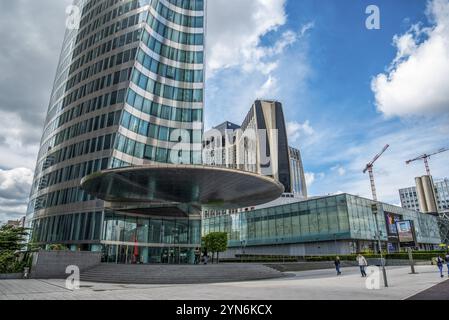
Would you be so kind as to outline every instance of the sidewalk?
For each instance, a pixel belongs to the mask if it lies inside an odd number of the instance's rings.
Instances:
[[[446,280],[446,281],[435,286],[416,295],[406,300],[408,300],[440,300],[449,300],[449,280]]]
[[[412,276],[408,267],[393,267],[387,268],[388,277],[390,288],[384,288],[382,280],[380,290],[367,290],[366,285],[366,278],[361,278],[358,268],[342,268],[343,275],[336,277],[334,270],[318,270],[293,273],[291,277],[269,280],[212,284],[174,285],[140,285],[118,284],[105,284],[82,282],[80,290],[72,291],[65,289],[65,280],[0,280],[0,300],[32,300],[36,299],[55,300],[404,300],[410,297],[420,297],[420,293],[430,295],[425,291],[441,283],[441,287],[437,286],[437,290],[445,290],[449,292],[449,283],[442,280],[434,266],[417,266],[416,270],[420,273]]]

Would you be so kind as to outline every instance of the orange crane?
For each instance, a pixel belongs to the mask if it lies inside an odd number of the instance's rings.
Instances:
[[[425,165],[428,177],[429,176],[431,176],[431,174],[428,159],[433,156],[441,153],[449,151],[449,148],[443,148],[431,154],[425,154],[418,157],[414,159],[406,161],[407,166],[408,165],[413,162],[419,161],[420,160],[424,160]]]
[[[373,160],[369,163],[367,165],[363,172],[365,175],[367,171],[368,172],[370,177],[373,200],[377,202],[377,195],[374,178],[373,169],[374,164],[387,150],[387,149],[391,146],[387,144],[379,154],[375,156]]]

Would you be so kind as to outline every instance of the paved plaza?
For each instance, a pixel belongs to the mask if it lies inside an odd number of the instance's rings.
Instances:
[[[402,300],[407,299],[445,282],[447,278],[441,279],[433,266],[417,266],[417,275],[409,275],[410,269],[406,267],[392,267],[388,269],[388,276],[390,287],[377,290],[367,290],[365,280],[361,278],[357,268],[347,268],[343,270],[343,276],[335,277],[333,270],[320,270],[291,273],[291,277],[279,279],[248,282],[211,284],[185,285],[139,285],[105,284],[82,282],[79,290],[72,291],[65,289],[65,280],[0,280],[0,299],[26,300],[30,299],[51,300],[154,300],[232,300],[236,299],[247,300],[368,300],[372,299],[387,300]],[[444,298],[438,295],[434,293],[434,297]]]

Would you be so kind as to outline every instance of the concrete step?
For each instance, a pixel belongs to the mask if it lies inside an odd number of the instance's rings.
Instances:
[[[211,265],[126,265],[102,264],[81,273],[80,277],[81,281],[111,283],[148,284],[182,284],[211,283],[243,281],[280,278],[285,276],[283,273],[272,268],[259,264],[233,264]]]

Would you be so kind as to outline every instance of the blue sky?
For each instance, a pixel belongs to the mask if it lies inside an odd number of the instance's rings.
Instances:
[[[393,36],[407,31],[414,22],[425,21],[424,11],[426,6],[425,1],[377,1],[381,14],[381,30],[369,30],[365,28],[365,19],[369,16],[365,14],[365,9],[373,1],[341,1],[325,0],[320,2],[312,1],[288,1],[286,8],[288,16],[288,22],[283,28],[297,28],[301,24],[314,21],[314,28],[310,32],[308,38],[309,49],[308,56],[308,61],[314,71],[308,82],[309,90],[308,100],[297,108],[292,116],[299,115],[314,121],[320,121],[323,117],[332,118],[338,117],[339,121],[349,124],[355,121],[368,121],[379,115],[373,103],[373,94],[370,88],[371,77],[383,71],[395,56],[396,51],[392,44]],[[294,55],[296,50],[300,50],[301,43],[290,48],[286,55]],[[298,98],[291,95],[285,103],[291,103]],[[273,38],[271,34],[264,39]],[[294,108],[286,108],[290,111]]]
[[[295,1],[278,1],[283,7],[284,19],[274,20],[272,26],[259,36],[256,48],[273,48],[281,41],[286,32],[296,33],[296,39],[283,48],[279,54],[258,59],[254,64],[276,62],[276,68],[264,75],[263,68],[254,67],[242,72],[241,68],[247,61],[214,71],[213,75],[209,77],[207,88],[207,126],[215,125],[224,116],[237,123],[241,122],[252,101],[257,98],[274,98],[283,102],[287,120],[290,125],[290,144],[301,148],[309,183],[309,192],[314,195],[342,192],[348,192],[370,197],[369,179],[361,173],[365,164],[388,143],[391,147],[390,151],[380,160],[376,169],[379,193],[382,200],[395,204],[399,203],[398,188],[413,185],[415,176],[424,174],[424,165],[419,163],[406,168],[405,161],[412,157],[449,145],[448,132],[448,113],[449,105],[433,108],[431,98],[419,105],[420,109],[403,110],[392,102],[403,93],[398,91],[405,86],[396,81],[398,89],[386,98],[377,99],[371,83],[380,74],[393,74],[389,70],[401,50],[394,43],[395,36],[399,39],[410,39],[410,28],[418,23],[421,31],[426,27],[438,26],[432,14],[426,14],[426,10],[441,4],[446,10],[449,6],[447,1],[428,2],[424,1],[361,1],[307,0]],[[365,27],[366,9],[369,4],[375,4],[380,8],[381,30],[369,30]],[[432,164],[433,172],[437,178],[447,177],[449,173],[447,167],[449,154],[436,157]],[[414,58],[412,54],[401,55],[395,67],[405,69],[408,60]],[[417,47],[422,46],[432,34],[421,32],[420,36],[414,37]],[[419,82],[404,90],[427,90]],[[439,26],[445,26],[447,15],[439,18]],[[395,89],[393,84],[378,93],[389,92]],[[420,75],[417,71],[413,76],[419,79]],[[414,54],[419,55],[419,50],[414,50]],[[262,97],[256,92],[264,92]],[[425,56],[424,60],[434,58]],[[302,35],[301,28],[306,30]]]

